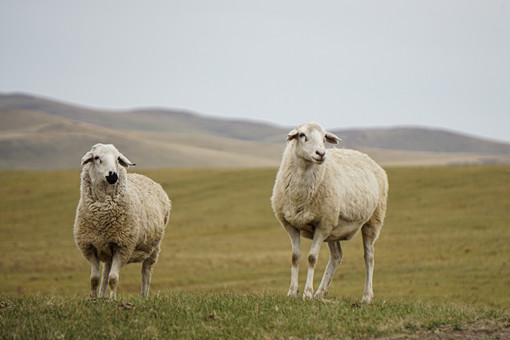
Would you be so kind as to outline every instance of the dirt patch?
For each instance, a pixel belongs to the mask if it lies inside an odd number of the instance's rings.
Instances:
[[[421,331],[411,334],[404,334],[377,339],[390,340],[417,339],[434,340],[459,339],[466,339],[470,340],[475,339],[510,339],[510,320],[482,320],[484,321],[479,321],[459,327],[455,327],[451,325],[444,326],[440,326],[432,330]]]

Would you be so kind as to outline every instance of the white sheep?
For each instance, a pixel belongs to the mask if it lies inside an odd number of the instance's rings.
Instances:
[[[341,149],[325,149],[324,142],[336,144],[341,140],[336,136],[328,132],[319,123],[307,122],[290,131],[287,137],[288,141],[276,179],[271,200],[274,213],[289,235],[292,248],[291,282],[287,295],[295,297],[298,292],[298,271],[301,258],[300,243],[300,235],[313,240],[308,257],[308,269],[303,299],[320,298],[326,296],[335,271],[342,258],[341,240],[351,240],[361,229],[363,238],[366,269],[366,281],[362,301],[370,303],[373,297],[372,282],[374,263],[374,243],[378,237],[385,216],[388,186],[387,177],[384,170],[365,154],[353,150]],[[327,242],[330,252],[330,258],[317,292],[313,296],[313,282],[314,270],[322,242]]]
[[[171,203],[167,195],[160,185],[145,176],[137,174],[128,174],[125,168],[134,165],[112,145],[96,144],[83,157],[81,163],[83,167],[81,175],[80,199],[78,204],[74,226],[75,243],[84,256],[91,264],[91,298],[97,298],[97,291],[100,280],[99,297],[104,297],[107,289],[107,282],[110,288],[110,298],[115,299],[120,270],[124,265],[134,262],[142,262],[142,279],[141,296],[148,296],[152,270],[160,251],[160,246],[170,214]],[[103,261],[103,272],[101,281],[99,267]]]

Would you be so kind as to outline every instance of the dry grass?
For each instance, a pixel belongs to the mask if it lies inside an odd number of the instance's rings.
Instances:
[[[447,301],[504,306],[510,305],[510,262],[508,258],[510,233],[510,167],[461,167],[389,168],[390,194],[387,219],[380,238],[376,244],[376,262],[374,284],[376,299],[419,299],[435,302]],[[143,172],[162,184],[173,201],[173,211],[160,258],[154,270],[151,292],[184,291],[212,291],[257,292],[268,291],[284,295],[287,291],[290,275],[290,245],[286,234],[273,216],[269,202],[276,169],[173,169]],[[79,194],[79,170],[48,172],[0,172],[0,245],[3,254],[0,260],[0,291],[8,295],[40,292],[60,295],[87,296],[89,265],[74,246],[72,227]],[[331,297],[361,298],[365,276],[360,236],[343,244],[344,259],[335,276],[330,292]],[[138,293],[140,285],[140,265],[132,264],[121,270],[119,293]],[[327,248],[323,246],[317,270],[317,285],[327,261]],[[306,267],[302,265],[300,278],[301,290],[304,284]],[[303,241],[303,253],[308,252],[309,242]]]

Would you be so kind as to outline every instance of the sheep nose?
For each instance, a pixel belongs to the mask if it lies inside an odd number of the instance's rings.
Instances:
[[[116,183],[118,179],[118,175],[114,172],[110,171],[108,176],[106,176],[106,179],[109,184],[114,184]]]
[[[325,151],[321,150],[317,150],[316,153],[320,158],[321,159],[323,159],[325,155]]]

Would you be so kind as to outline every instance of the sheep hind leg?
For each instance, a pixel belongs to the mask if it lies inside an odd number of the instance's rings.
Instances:
[[[317,262],[319,252],[322,244],[327,237],[316,228],[310,249],[308,257],[308,266],[307,277],[303,294],[303,299],[305,300],[313,298],[313,282],[315,266]]]
[[[141,296],[144,297],[148,297],[149,290],[150,286],[152,270],[152,265],[148,264],[145,260],[142,265],[142,271],[141,269],[142,277]]]
[[[369,303],[372,301],[374,295],[373,292],[372,285],[374,266],[374,244],[378,236],[379,232],[379,228],[375,227],[367,222],[362,228],[362,232],[364,248],[364,256],[366,267],[366,279],[363,297],[362,298],[362,302]]]
[[[159,246],[151,255],[151,256],[143,261],[142,265],[142,269],[141,271],[142,277],[141,296],[144,297],[148,297],[151,280],[152,271],[152,267],[155,263],[157,260],[160,249],[159,250]]]
[[[342,250],[341,245],[339,241],[335,241],[331,242],[328,242],[328,246],[330,250],[330,257],[322,279],[319,287],[317,291],[314,296],[314,298],[322,298],[327,296],[328,290],[333,278],[335,272],[338,266],[342,260]]]
[[[109,274],[111,270],[112,263],[110,262],[105,262],[107,263],[103,263],[102,276],[101,282],[99,290],[99,296],[100,298],[104,298],[106,294],[106,291],[108,286],[108,282]]]

